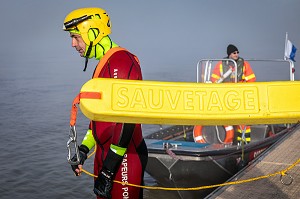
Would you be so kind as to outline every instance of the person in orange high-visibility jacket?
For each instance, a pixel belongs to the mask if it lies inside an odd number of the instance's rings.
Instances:
[[[82,166],[87,158],[87,155],[92,148],[96,147],[96,152],[94,162],[94,174],[95,174],[93,190],[98,199],[106,198],[121,199],[126,198],[139,199],[143,198],[143,189],[139,187],[129,186],[125,184],[116,183],[115,181],[140,185],[144,184],[143,177],[148,158],[147,147],[143,138],[141,124],[122,123],[98,121],[90,121],[89,127],[85,136],[79,148],[79,164],[70,166],[77,177],[82,171]],[[115,42],[112,41],[109,35],[111,32],[111,25],[109,16],[105,10],[101,8],[80,8],[69,13],[64,20],[64,30],[69,32],[72,42],[72,46],[77,50],[81,57],[86,58],[84,71],[86,70],[88,58],[94,58],[100,61],[95,68],[92,78],[115,78],[137,80],[142,80],[142,74],[138,58],[127,50],[118,46]],[[77,162],[77,156],[72,157],[73,162]]]
[[[237,65],[237,81],[240,82],[255,82],[256,78],[254,73],[249,63],[239,56],[239,52],[238,48],[234,45],[230,43],[227,47],[227,57],[224,58],[227,59],[234,59]],[[234,64],[230,61],[226,60],[224,61],[219,61],[216,65],[212,72],[211,78],[211,82],[215,83],[221,80],[222,78],[222,81],[218,83],[225,82],[235,82],[235,76],[233,72],[229,75],[224,75],[230,70],[234,71]],[[238,142],[242,141],[243,130],[244,132],[245,130],[245,136],[244,140],[247,144],[251,141],[251,137],[250,136],[251,130],[250,126],[242,125],[238,125],[236,128],[239,134],[237,137]],[[234,129],[230,126],[226,126],[225,129]],[[231,72],[227,73],[228,74]]]

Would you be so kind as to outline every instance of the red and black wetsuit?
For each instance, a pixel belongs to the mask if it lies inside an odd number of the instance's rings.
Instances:
[[[92,129],[93,135],[97,145],[97,147],[94,164],[94,172],[96,176],[102,167],[111,144],[125,148],[127,148],[127,152],[124,156],[123,160],[116,173],[114,180],[140,185],[143,185],[143,179],[148,157],[147,148],[142,135],[141,124],[134,124],[133,128],[126,128],[130,130],[122,130],[126,124],[119,123],[91,121],[90,128]],[[137,80],[142,80],[142,75],[140,66],[137,57],[126,50],[118,47],[109,50],[100,61],[94,72],[93,78],[115,78]],[[113,199],[130,198],[136,199],[143,197],[143,189],[125,185],[125,186],[118,183],[114,183],[111,193]]]

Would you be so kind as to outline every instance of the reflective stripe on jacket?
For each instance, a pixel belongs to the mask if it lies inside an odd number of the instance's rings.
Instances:
[[[254,73],[250,65],[247,61],[243,61],[244,64],[243,65],[241,69],[242,69],[242,74],[239,79],[238,77],[238,82],[255,82],[256,80],[255,74]],[[216,65],[212,72],[211,79],[212,82],[216,82],[226,71],[223,71],[225,67],[223,65],[222,61],[219,61]],[[234,81],[234,76],[232,76],[228,78],[230,78],[232,81],[228,80],[223,82],[232,82]],[[234,68],[233,66],[232,68]]]

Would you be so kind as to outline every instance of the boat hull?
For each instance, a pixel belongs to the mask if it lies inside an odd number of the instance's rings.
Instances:
[[[215,161],[199,160],[202,158],[196,157],[182,160],[178,159],[169,159],[166,155],[158,156],[153,154],[149,156],[148,164],[146,170],[159,184],[165,187],[170,187],[187,188],[204,186],[211,185],[224,182],[225,181],[232,176],[237,172],[236,157],[224,158]],[[205,196],[215,189],[213,188],[211,189],[206,189],[191,191],[174,191],[174,197],[181,198],[200,198]]]
[[[173,198],[186,198],[190,199],[195,198],[203,198],[211,192],[217,187],[202,189],[199,187],[215,185],[223,183],[235,174],[246,165],[261,154],[269,147],[289,132],[287,128],[270,137],[259,140],[243,146],[218,144],[197,143],[181,140],[170,140],[150,139],[150,135],[146,141],[148,148],[148,163],[145,171],[156,180],[158,186],[176,188],[198,188],[198,190],[180,190],[172,191]],[[258,129],[257,133],[260,134],[266,133],[268,128],[253,128],[254,132]],[[167,131],[174,135],[174,131],[169,130]],[[177,129],[177,135],[179,135],[181,131]],[[162,131],[160,135],[164,134]]]

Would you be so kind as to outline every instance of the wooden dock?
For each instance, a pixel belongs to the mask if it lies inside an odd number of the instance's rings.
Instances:
[[[205,198],[209,199],[217,199],[240,198],[247,199],[251,198],[256,199],[256,198],[277,199],[296,199],[300,198],[300,162],[286,172],[286,175],[282,176],[282,182],[281,179],[281,174],[261,179],[240,184],[232,185],[221,187]],[[272,147],[252,164],[240,172],[235,177],[231,178],[231,182],[245,180],[267,175],[282,171],[290,167],[300,159],[300,129],[299,127],[278,143]]]

